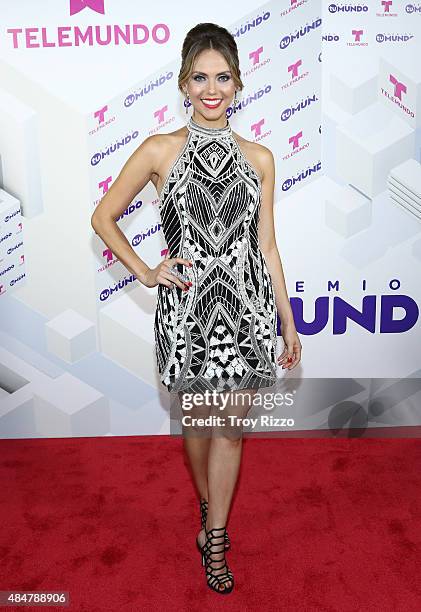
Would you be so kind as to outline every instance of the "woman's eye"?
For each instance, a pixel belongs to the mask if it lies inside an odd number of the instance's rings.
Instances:
[[[229,75],[222,75],[218,78],[223,80],[223,82],[225,82],[230,79]],[[196,81],[200,80],[204,78],[202,75],[196,75],[192,78]]]

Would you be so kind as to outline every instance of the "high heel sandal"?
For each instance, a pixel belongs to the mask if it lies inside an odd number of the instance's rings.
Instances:
[[[201,547],[202,559],[202,564],[206,569],[206,577],[208,586],[213,590],[221,594],[228,594],[233,590],[234,584],[234,577],[225,560],[224,539],[226,531],[226,527],[217,528],[213,528],[208,531],[205,524],[205,529],[206,539],[205,544]],[[214,559],[213,555],[223,555],[223,559]],[[216,574],[214,570],[220,570],[225,568],[224,572]],[[228,581],[232,582],[230,586],[225,586]],[[223,550],[214,550],[219,547]],[[223,585],[223,589],[220,589],[220,585]],[[214,541],[219,539],[219,543]],[[219,564],[215,568],[214,564]]]
[[[207,517],[208,503],[209,502],[205,499],[203,497],[200,501],[201,521],[201,525],[202,529],[205,529]],[[227,532],[225,532],[224,541],[224,547],[226,551],[230,549],[231,546],[229,537]]]

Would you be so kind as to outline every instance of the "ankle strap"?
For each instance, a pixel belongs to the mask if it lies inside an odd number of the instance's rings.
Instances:
[[[208,531],[205,524],[205,530],[206,534],[211,534],[214,532],[220,531],[225,532],[226,530],[226,526],[222,527],[214,527],[209,530]],[[221,536],[214,536],[217,537],[222,537],[223,534],[219,535]]]

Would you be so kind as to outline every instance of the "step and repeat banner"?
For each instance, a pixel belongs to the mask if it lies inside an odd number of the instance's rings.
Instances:
[[[421,4],[390,1],[331,3],[318,0],[283,0],[226,7],[223,1],[215,0],[210,11],[189,2],[181,7],[159,0],[139,13],[137,1],[71,0],[11,3],[0,0],[2,19],[0,39],[0,438],[159,434],[171,432],[171,405],[175,401],[159,381],[155,358],[154,323],[157,290],[143,287],[92,230],[90,217],[131,154],[149,135],[173,131],[186,123],[192,111],[177,89],[182,42],[188,30],[200,22],[214,22],[227,28],[237,40],[244,89],[228,117],[235,132],[272,150],[276,165],[274,208],[277,241],[297,328],[303,347],[301,364],[291,372],[279,369],[280,389],[299,388],[300,400],[288,413],[295,431],[357,427],[371,429],[421,424],[420,346],[421,182]],[[152,268],[167,254],[159,216],[159,198],[151,182],[132,201],[117,222],[135,251]],[[284,348],[278,321],[278,354]]]

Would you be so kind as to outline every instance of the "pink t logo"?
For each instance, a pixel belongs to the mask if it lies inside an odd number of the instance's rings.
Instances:
[[[293,143],[293,149],[297,148],[299,145],[299,140],[302,136],[302,131],[301,131],[294,136],[291,136],[289,139],[289,144]]]
[[[105,249],[102,254],[102,255],[106,257],[107,262],[111,261],[113,258],[113,254],[111,250],[109,249]]]
[[[105,106],[94,113],[94,116],[95,118],[99,118],[99,124],[103,123],[104,121],[104,115],[107,110],[108,110],[108,106],[107,105]]]
[[[261,134],[261,129],[263,125],[265,120],[263,119],[260,120],[260,121],[256,123],[251,125],[251,131],[252,129],[255,133],[255,136],[260,136]]]
[[[154,112],[154,116],[155,118],[158,117],[158,123],[160,123],[164,121],[164,113],[168,110],[168,106],[167,105]]]
[[[352,30],[352,34],[355,36],[355,40],[356,42],[360,42],[360,37],[362,36],[363,32],[363,30]]]
[[[102,188],[103,191],[101,192],[105,193],[107,192],[109,187],[109,183],[110,183],[112,179],[111,175],[104,180],[99,183],[99,188]]]
[[[400,101],[403,97],[401,96],[402,92],[407,93],[407,86],[397,80],[393,75],[390,75],[389,78],[390,82],[394,85],[394,94]]]
[[[392,0],[382,0],[381,3],[384,7],[384,11],[385,13],[389,13],[389,9],[392,4],[393,4]]]
[[[104,5],[104,0],[70,0],[70,15],[76,14],[88,7],[100,14],[105,14]]]
[[[290,72],[292,73],[291,77],[294,78],[298,76],[298,67],[302,65],[302,60],[298,60],[296,63],[289,66],[288,67],[288,72]]]
[[[249,53],[249,59],[251,59],[253,60],[252,64],[254,65],[258,63],[260,60],[260,55],[263,51],[263,46],[262,46],[257,49],[256,50]]]

